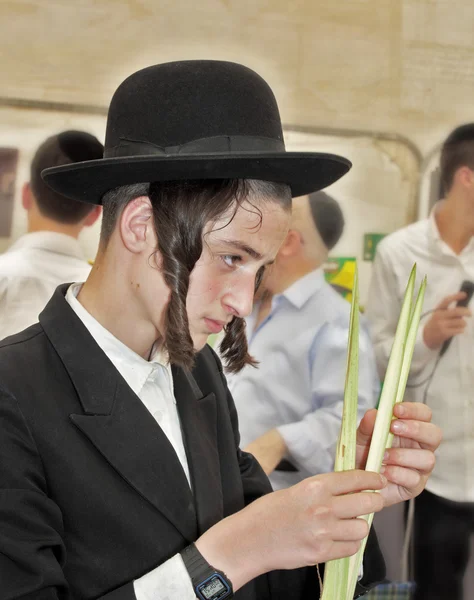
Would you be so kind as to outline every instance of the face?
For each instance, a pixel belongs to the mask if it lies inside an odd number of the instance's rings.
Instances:
[[[264,270],[275,260],[278,250],[288,231],[290,215],[278,202],[264,201],[259,204],[260,216],[250,204],[244,203],[230,221],[231,214],[225,216],[215,223],[209,224],[205,231],[203,252],[191,274],[190,283],[187,299],[187,309],[191,334],[196,350],[202,348],[210,334],[219,332],[235,317],[245,317],[251,314],[257,276],[261,276]]]

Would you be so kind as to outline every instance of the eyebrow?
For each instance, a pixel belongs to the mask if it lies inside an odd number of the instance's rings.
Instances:
[[[244,252],[256,260],[260,260],[264,257],[260,253],[250,246],[238,240],[233,240],[219,239],[219,242],[237,249]]]

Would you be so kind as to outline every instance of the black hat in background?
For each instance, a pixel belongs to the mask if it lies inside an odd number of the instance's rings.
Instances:
[[[212,179],[245,178],[287,183],[291,188],[293,196],[301,196],[326,187],[346,173],[352,164],[346,159],[335,155],[310,152],[286,152],[277,104],[271,88],[257,73],[239,64],[221,61],[198,60],[173,62],[148,67],[133,74],[122,83],[114,94],[109,108],[104,155],[101,159],[46,170],[43,174],[45,180],[54,190],[73,199],[99,204],[104,193],[112,188],[133,183],[190,179]]]
[[[323,242],[329,251],[331,250],[339,240],[343,233],[345,222],[343,213],[338,202],[332,197],[326,193],[319,191],[309,195],[309,203],[314,223]]]

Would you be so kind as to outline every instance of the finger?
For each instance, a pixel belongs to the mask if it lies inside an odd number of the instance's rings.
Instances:
[[[442,437],[441,429],[434,424],[421,421],[410,421],[403,419],[405,420],[394,420],[391,424],[391,431],[396,435],[402,438],[409,440],[418,444],[423,448],[434,451],[440,444]]]
[[[361,541],[369,534],[369,527],[367,522],[365,519],[357,518],[352,519],[347,519],[336,522],[333,529],[332,539],[337,542]]]
[[[458,335],[462,334],[465,330],[466,329],[465,325],[461,325],[457,326],[446,326],[442,332],[443,337],[445,340]]]
[[[446,323],[445,327],[448,332],[453,332],[455,333],[464,331],[467,325],[466,321],[464,319],[462,320],[457,320]]]
[[[357,444],[363,444],[369,441],[372,436],[374,428],[376,418],[377,414],[377,409],[371,409],[366,412],[364,416],[361,420],[357,432]]]
[[[452,320],[458,320],[463,318],[470,317],[472,313],[469,308],[461,307],[457,307],[441,311],[438,315],[438,321],[446,321],[448,322]]]
[[[454,320],[446,322],[443,326],[444,331],[454,333],[460,332],[464,331],[467,325],[466,321],[464,319],[460,320]]]
[[[432,471],[435,465],[435,456],[433,452],[429,450],[423,449],[392,448],[386,451],[383,461],[385,466],[396,466],[414,469],[421,473],[428,474]],[[387,476],[385,468],[384,475]]]
[[[395,404],[393,412],[394,416],[400,419],[414,420],[419,421],[430,422],[432,418],[432,411],[430,407],[420,402],[403,402]]]
[[[333,509],[334,513],[338,518],[345,519],[349,519],[378,512],[383,509],[384,505],[383,499],[378,493],[370,492],[360,492],[343,496],[339,496],[333,499]]]
[[[457,293],[446,297],[438,304],[437,309],[446,309],[450,306],[449,305],[460,300],[464,300],[467,296],[465,292],[457,292]]]
[[[380,490],[385,486],[387,482],[384,476],[374,472],[361,470],[353,470],[349,471],[330,473],[318,477],[326,479],[330,492],[334,495],[347,494],[367,490]]]
[[[334,541],[331,547],[325,555],[325,562],[336,559],[350,556],[355,555],[358,551],[360,547],[360,541],[340,542]]]
[[[422,478],[422,475],[416,470],[393,465],[387,465],[384,469],[384,473],[392,484],[408,489],[406,490],[414,489],[419,486]]]

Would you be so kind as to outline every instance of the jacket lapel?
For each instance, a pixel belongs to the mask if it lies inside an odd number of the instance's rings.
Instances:
[[[76,390],[84,412],[70,415],[71,420],[83,433],[117,472],[144,498],[148,501],[168,519],[188,541],[196,540],[197,524],[192,493],[182,467],[170,442],[142,402],[133,392],[95,341],[66,301],[64,295],[67,286],[60,286],[40,317],[40,322],[47,336],[62,360]],[[191,441],[190,455],[194,452],[195,441]],[[191,422],[185,427],[188,431],[194,428]],[[179,403],[186,405],[186,397]],[[201,490],[202,482],[196,488]]]
[[[182,428],[188,462],[190,470],[198,523],[198,536],[223,518],[223,498],[219,456],[217,444],[217,420],[216,401],[214,393],[204,396],[190,372],[176,367],[172,367],[174,387]]]

